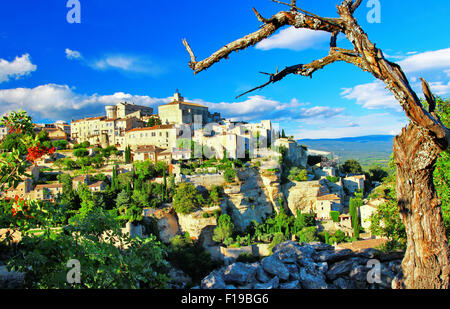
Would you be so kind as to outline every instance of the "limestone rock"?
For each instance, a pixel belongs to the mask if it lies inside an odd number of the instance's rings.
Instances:
[[[225,289],[226,285],[222,275],[224,273],[221,271],[214,271],[202,280],[201,285],[202,289]]]
[[[267,273],[277,276],[281,279],[285,281],[289,279],[289,271],[285,265],[274,255],[267,257],[262,260],[261,264],[263,268]]]
[[[316,261],[323,262],[333,263],[347,259],[352,257],[356,255],[355,254],[352,250],[348,249],[342,249],[344,250],[334,251],[325,251],[318,253],[315,257]]]
[[[226,283],[234,283],[240,285],[244,285],[254,281],[256,273],[257,268],[251,265],[246,264],[238,262],[227,267],[224,271],[224,275],[223,277]]]
[[[278,288],[279,284],[279,278],[277,277],[275,277],[266,283],[255,283],[253,287],[255,289],[274,289]]]
[[[348,280],[343,278],[339,278],[335,280],[334,279],[333,284],[334,286],[340,289],[355,289],[356,287],[354,283],[350,280]]]
[[[284,283],[283,282],[280,286],[280,289],[301,289],[300,284],[298,280],[295,280],[290,282]]]
[[[300,270],[300,278],[301,286],[305,289],[327,289],[328,287],[327,283],[325,282],[325,278],[322,276],[315,276],[309,273],[303,268],[301,269]]]
[[[264,271],[263,267],[259,264],[256,270],[256,277],[258,281],[262,283],[266,283],[271,280],[271,277]]]
[[[359,262],[360,262],[359,258],[352,258],[350,259],[338,262],[332,265],[326,274],[328,279],[333,280],[340,276],[344,275],[349,274],[351,270],[357,267]]]

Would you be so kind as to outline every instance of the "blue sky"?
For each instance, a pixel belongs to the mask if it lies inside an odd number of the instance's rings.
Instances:
[[[195,76],[188,66],[189,57],[180,41],[187,38],[198,59],[203,59],[227,43],[258,29],[260,25],[251,9],[254,5],[265,18],[287,8],[267,0],[235,0],[223,1],[189,0],[157,1],[81,0],[81,24],[69,24],[66,19],[67,12],[66,0],[16,0],[2,2],[0,9],[0,115],[18,107],[27,110],[37,122],[75,119],[104,114],[104,106],[124,100],[155,107],[168,101],[177,88],[187,100],[202,103],[226,117],[254,122],[264,119],[271,119],[297,138],[329,138],[375,134],[397,134],[407,121],[399,106],[388,92],[371,75],[345,63],[334,64],[316,73],[312,79],[291,75],[279,83],[237,99],[237,95],[266,81],[266,77],[257,72],[272,72],[289,65],[307,63],[328,54],[329,34],[284,28],[271,38],[247,50],[232,54],[230,58]],[[419,77],[427,78],[435,92],[446,98],[450,92],[450,38],[448,24],[450,5],[447,1],[393,0],[381,0],[381,24],[372,24],[367,21],[368,9],[364,0],[356,15],[360,24],[388,58],[401,64],[415,89],[420,90]],[[301,7],[323,16],[336,17],[335,0],[298,1]],[[343,47],[349,46],[344,37],[340,35],[338,45]]]

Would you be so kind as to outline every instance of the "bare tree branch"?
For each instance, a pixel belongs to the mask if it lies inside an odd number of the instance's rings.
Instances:
[[[214,53],[209,57],[197,62],[195,55],[186,40],[182,40],[191,58],[189,65],[196,74],[210,67],[215,63],[225,58],[226,59],[232,52],[241,50],[254,45],[266,38],[270,36],[281,27],[289,25],[298,28],[306,28],[314,30],[321,30],[333,33],[342,31],[341,20],[337,18],[318,18],[314,16],[310,16],[297,12],[287,12],[283,11],[276,14],[269,19],[263,18],[254,8],[254,11],[259,21],[263,22],[264,24],[260,29],[254,32],[232,42],[226,45]]]
[[[362,68],[363,70],[367,71],[369,70],[365,67],[361,57],[358,54],[351,50],[347,50],[338,48],[332,48],[329,55],[323,58],[314,61],[308,64],[300,64],[287,67],[281,71],[273,74],[260,72],[263,74],[269,75],[270,77],[269,81],[246,92],[236,97],[237,98],[252,92],[263,88],[269,85],[277,82],[283,79],[288,75],[293,74],[304,76],[312,78],[312,74],[328,65],[338,61],[342,61],[350,63],[358,66]]]
[[[427,102],[429,106],[429,112],[432,113],[435,111],[436,103],[435,98],[430,89],[430,87],[427,81],[422,78],[420,78],[422,82],[422,86],[424,95]]]

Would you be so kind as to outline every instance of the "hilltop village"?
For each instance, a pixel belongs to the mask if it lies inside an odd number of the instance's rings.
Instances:
[[[11,188],[2,193],[2,198],[11,199],[18,198],[76,205],[75,199],[68,201],[68,196],[77,191],[81,200],[72,211],[82,213],[84,196],[89,195],[93,203],[103,203],[106,209],[117,208],[124,219],[124,230],[132,236],[147,237],[150,224],[163,243],[170,244],[175,239],[186,238],[202,247],[215,262],[230,265],[237,260],[250,260],[271,255],[274,246],[287,240],[309,243],[321,241],[328,244],[354,250],[371,248],[382,244],[384,240],[370,234],[370,218],[383,200],[368,200],[367,195],[373,186],[364,174],[343,172],[337,162],[324,157],[309,154],[307,147],[300,145],[269,120],[253,123],[230,121],[222,118],[219,113],[213,113],[205,106],[185,101],[178,91],[169,103],[159,106],[156,115],[153,108],[122,102],[112,106],[106,106],[104,116],[75,120],[70,123],[36,124],[34,130],[43,142],[56,147],[56,152],[43,157],[27,169],[28,176],[15,189]],[[175,276],[182,287],[194,280],[180,270]]]

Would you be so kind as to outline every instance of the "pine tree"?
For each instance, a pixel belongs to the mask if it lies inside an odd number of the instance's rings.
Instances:
[[[127,164],[131,163],[131,150],[130,146],[127,146],[125,149],[125,161]]]

